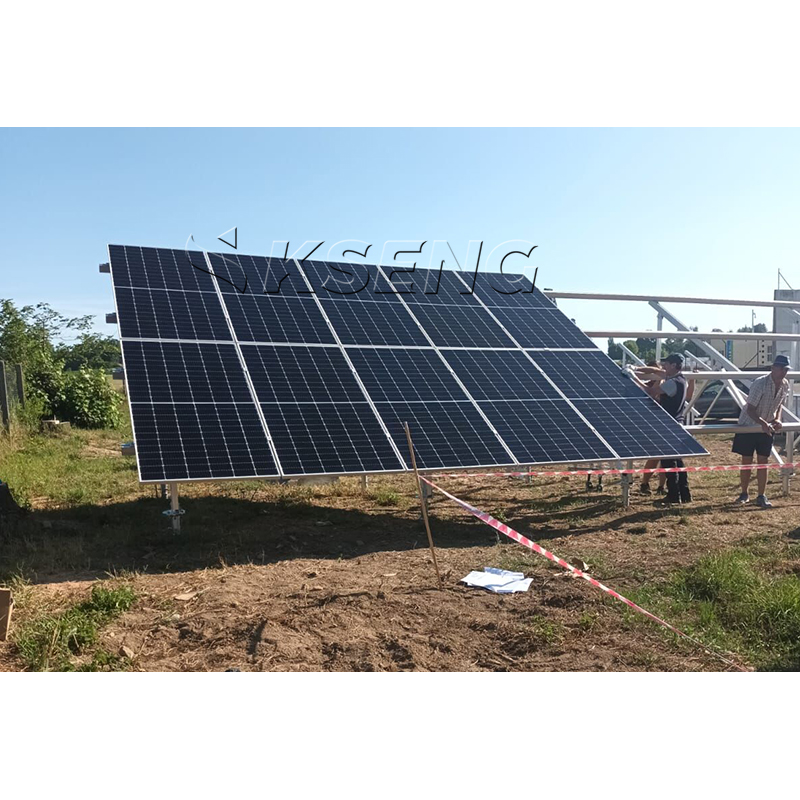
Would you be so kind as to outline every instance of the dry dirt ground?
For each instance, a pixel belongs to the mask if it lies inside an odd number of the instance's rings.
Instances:
[[[150,487],[134,487],[130,497],[98,507],[36,508],[7,548],[34,584],[30,593],[53,608],[85,599],[94,580],[130,582],[138,595],[134,607],[102,632],[101,645],[110,652],[128,652],[133,670],[350,671],[725,670],[722,662],[627,610],[624,606],[507,539],[500,543],[494,531],[439,495],[430,501],[432,529],[446,589],[439,592],[411,479],[406,477],[373,479],[365,495],[357,478],[314,488],[255,484],[199,484],[185,487],[183,533],[174,537],[161,513],[165,506]],[[581,558],[594,576],[624,594],[665,577],[710,552],[763,540],[775,542],[796,563],[799,494],[780,498],[778,477],[771,477],[772,511],[733,507],[738,473],[691,475],[694,502],[679,511],[660,508],[634,490],[630,508],[621,508],[618,482],[609,478],[602,493],[586,491],[583,478],[481,479],[468,476],[440,479],[443,486],[567,559]],[[469,571],[489,566],[517,569],[534,578],[529,592],[501,597],[458,583]],[[0,644],[0,671],[24,668],[13,643]],[[728,440],[706,440],[713,456],[704,463],[732,463]]]

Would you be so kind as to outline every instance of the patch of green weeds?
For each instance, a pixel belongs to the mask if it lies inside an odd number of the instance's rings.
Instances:
[[[749,550],[740,548],[706,556],[690,567],[676,572],[663,582],[645,587],[629,596],[635,601],[713,647],[740,653],[761,670],[800,670],[800,579],[794,574],[775,574],[771,569],[776,563],[773,555],[766,552],[759,558]]]
[[[397,506],[400,502],[401,498],[399,493],[392,489],[384,488],[380,488],[369,493],[370,498],[380,505],[387,506]]]
[[[96,644],[100,630],[111,621],[129,609],[135,601],[135,595],[131,587],[126,585],[114,588],[98,585],[92,588],[90,598],[59,613],[42,612],[33,616],[15,632],[14,641],[28,668],[34,671],[69,671],[74,669],[73,656],[80,655]],[[99,652],[93,658],[91,663],[97,670],[110,665],[110,661]]]

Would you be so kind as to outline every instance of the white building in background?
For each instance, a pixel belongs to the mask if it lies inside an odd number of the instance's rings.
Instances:
[[[800,316],[791,309],[781,308],[776,307],[773,311],[773,331],[777,333],[793,333],[800,332]],[[800,290],[784,289],[778,289],[774,291],[774,300],[781,300],[800,301]],[[776,354],[780,354],[787,355],[795,368],[799,366],[792,357],[792,347],[791,343],[785,343],[781,342],[780,348]]]
[[[720,339],[709,339],[709,344],[735,363],[738,368],[743,370],[754,369],[762,369],[769,366],[773,363],[775,352],[775,341],[763,340],[737,340],[725,339],[723,333]]]

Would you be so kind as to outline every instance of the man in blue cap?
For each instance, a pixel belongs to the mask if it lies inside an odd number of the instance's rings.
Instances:
[[[773,434],[781,429],[781,408],[788,396],[789,386],[786,376],[789,370],[789,359],[783,355],[777,355],[769,374],[759,377],[752,382],[745,405],[742,409],[738,422],[739,426],[761,426],[761,432],[736,433],[733,440],[732,451],[742,456],[742,465],[749,465],[753,463],[753,453],[757,453],[758,464],[767,464],[773,443]],[[767,469],[758,469],[757,474],[758,495],[755,502],[762,510],[773,507],[765,495],[767,479]],[[735,503],[742,505],[747,504],[749,500],[748,489],[752,471],[743,469],[740,474],[741,492]]]

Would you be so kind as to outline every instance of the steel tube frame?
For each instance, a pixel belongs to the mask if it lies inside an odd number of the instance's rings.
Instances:
[[[747,332],[735,333],[715,331],[693,331],[688,328],[677,332],[691,334],[680,338],[688,338],[700,340],[718,339],[755,340],[770,340],[791,342],[800,340],[800,334]],[[648,331],[583,331],[588,338],[620,338],[627,339],[646,338],[655,339],[676,338],[676,331],[653,330]]]
[[[800,308],[800,301],[776,300],[767,301],[688,297],[656,295],[639,295],[570,292],[552,291],[544,291],[545,295],[552,299],[581,299],[648,302],[652,301],[691,304],[701,304],[747,306],[759,306],[785,308]]]
[[[710,381],[715,380],[754,380],[765,375],[769,374],[769,371],[762,370],[752,371],[705,370],[701,373],[692,373],[685,371],[684,374],[687,380],[697,375],[702,375],[702,380],[706,380]],[[789,381],[796,380],[800,380],[800,371],[791,371],[785,376]]]

